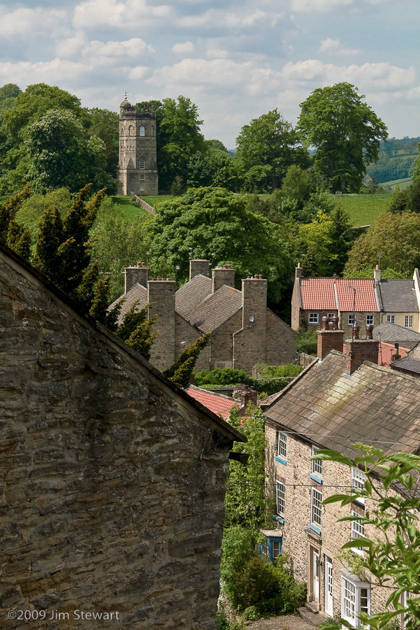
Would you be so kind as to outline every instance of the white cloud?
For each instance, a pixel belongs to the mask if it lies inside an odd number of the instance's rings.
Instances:
[[[136,66],[129,71],[128,78],[131,80],[139,80],[143,78],[147,74],[149,70],[148,67],[144,66]]]
[[[87,37],[85,33],[81,31],[78,31],[71,37],[65,39],[58,42],[56,48],[56,53],[58,57],[63,58],[69,59],[74,58],[81,54],[87,43]]]
[[[175,54],[179,54],[182,55],[192,53],[194,50],[194,44],[190,41],[186,41],[188,42],[175,44],[172,48],[172,52]]]
[[[237,11],[229,11],[213,9],[207,11],[198,15],[187,15],[179,18],[175,21],[178,26],[192,28],[216,28],[220,29],[243,28],[249,28],[254,26],[258,23],[269,19],[273,20],[273,16],[263,11],[259,10],[251,12]]]
[[[120,28],[127,28],[131,29],[143,27],[153,21],[168,16],[170,12],[170,8],[166,5],[148,6],[145,0],[128,0],[123,3],[116,0],[87,0],[77,5],[74,10],[73,23],[75,28],[89,30],[103,27]]]
[[[212,58],[227,58],[229,55],[228,51],[222,49],[216,48],[208,48],[207,51],[207,57]]]
[[[350,5],[352,4],[354,0],[292,0],[291,7],[292,11],[301,12],[326,12],[332,10],[332,9]]]
[[[342,46],[339,39],[333,39],[329,38],[322,41],[319,50],[319,52],[328,54],[344,56],[351,56],[360,54],[361,51],[357,49],[352,49]]]
[[[83,56],[95,59],[106,57],[112,57],[111,58],[123,56],[136,57],[147,52],[155,53],[155,49],[140,38],[134,38],[124,41],[109,41],[106,43],[95,40],[88,43],[83,50]]]
[[[65,10],[34,8],[36,9],[24,8],[22,7],[10,12],[5,5],[0,5],[0,36],[8,38],[13,38],[21,36],[30,37],[35,37],[42,33],[49,32],[60,27],[61,24],[65,21],[67,14]]]

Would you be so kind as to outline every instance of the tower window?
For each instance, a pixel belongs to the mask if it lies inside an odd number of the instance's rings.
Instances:
[[[145,128],[142,124],[142,126],[140,126],[139,130],[139,134],[142,138],[143,137],[145,136]]]
[[[141,169],[145,169],[145,158],[143,157],[141,157],[139,161],[139,168]]]

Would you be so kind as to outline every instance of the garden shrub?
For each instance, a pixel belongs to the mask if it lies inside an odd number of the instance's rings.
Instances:
[[[297,353],[304,353],[315,356],[317,355],[317,335],[316,331],[312,330],[302,331],[304,330],[298,329],[297,346]]]

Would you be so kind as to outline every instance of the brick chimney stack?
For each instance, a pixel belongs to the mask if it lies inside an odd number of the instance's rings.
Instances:
[[[334,315],[332,322],[332,328],[330,331],[329,320],[327,316],[323,316],[322,321],[322,330],[317,331],[317,357],[322,360],[333,349],[343,353],[344,331],[338,329],[338,317]]]
[[[374,271],[374,283],[376,287],[380,282],[381,280],[381,271],[379,265],[376,265],[376,267]]]
[[[257,391],[252,389],[246,384],[241,391],[241,398],[240,415],[244,415],[247,407],[251,402],[253,405],[257,406]]]
[[[209,278],[210,272],[210,261],[206,259],[194,259],[189,261],[189,281],[197,275],[202,275]]]
[[[297,267],[295,269],[295,278],[302,278],[303,269],[302,268],[300,263],[298,263]]]
[[[235,287],[235,271],[230,265],[226,264],[215,268],[212,271],[212,291],[213,293],[218,289],[224,284],[231,287]]]
[[[353,340],[346,340],[345,344],[346,366],[346,373],[349,375],[357,369],[364,360],[367,360],[378,365],[378,358],[379,340],[373,340],[373,326],[369,325],[366,328],[366,339],[360,339],[355,336]]]
[[[130,289],[134,284],[138,283],[147,288],[147,284],[149,272],[149,268],[146,266],[145,262],[138,262],[135,267],[127,267],[124,272],[125,276],[124,289],[125,293],[130,290]]]

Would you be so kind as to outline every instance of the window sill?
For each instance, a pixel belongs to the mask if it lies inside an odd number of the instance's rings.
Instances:
[[[277,515],[273,515],[273,518],[277,521],[282,524],[284,524],[284,518],[281,517]]]
[[[320,529],[317,527],[311,524],[309,524],[309,528],[318,534],[321,535],[321,529]]]
[[[318,476],[312,473],[309,474],[309,475],[312,480],[322,485],[323,482],[321,477]]]
[[[275,461],[276,461],[284,465],[286,465],[286,460],[279,457],[280,456],[275,456]]]

